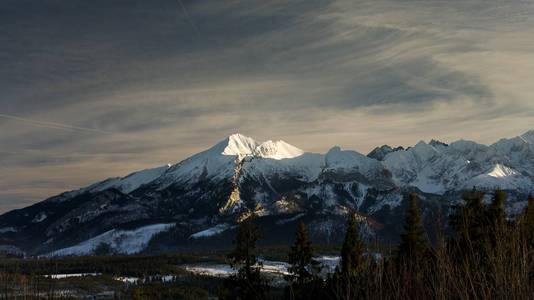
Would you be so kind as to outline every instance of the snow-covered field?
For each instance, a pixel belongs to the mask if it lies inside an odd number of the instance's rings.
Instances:
[[[198,264],[192,264],[181,266],[188,271],[195,274],[200,275],[218,277],[228,277],[236,272],[230,265],[217,263],[202,263]],[[259,259],[259,261],[262,265],[261,271],[266,274],[277,276],[281,276],[289,274],[288,271],[289,264],[285,262],[264,260],[265,259]],[[325,274],[334,271],[339,262],[339,256],[320,256],[315,258],[321,265],[323,269],[321,274]]]
[[[55,274],[45,275],[44,277],[48,278],[57,279],[61,279],[77,277],[95,276],[99,276],[103,274],[100,273],[71,273],[67,274]]]

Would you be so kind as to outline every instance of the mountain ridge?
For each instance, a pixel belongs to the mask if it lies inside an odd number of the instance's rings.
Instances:
[[[389,239],[398,228],[406,193],[417,192],[423,200],[422,206],[430,212],[439,205],[446,209],[461,198],[461,193],[476,186],[485,191],[500,188],[509,191],[508,212],[514,214],[525,204],[526,196],[534,190],[534,147],[530,139],[534,137],[533,130],[518,137],[500,140],[489,146],[462,140],[447,144],[433,140],[428,143],[421,141],[414,146],[406,149],[382,147],[380,159],[334,146],[325,154],[306,152],[283,141],[260,142],[240,134],[231,135],[209,148],[175,164],[135,172],[123,177],[111,178],[80,189],[63,193],[26,208],[9,212],[0,217],[0,243],[19,247],[29,253],[72,253],[63,249],[84,249],[85,254],[90,252],[86,241],[96,241],[95,237],[114,230],[129,237],[128,230],[138,230],[156,224],[177,224],[171,227],[161,226],[162,232],[150,231],[151,236],[143,236],[151,243],[138,248],[162,249],[173,248],[170,235],[191,247],[219,238],[233,229],[232,224],[254,214],[276,233],[282,226],[290,226],[293,218],[300,216],[309,221],[311,230],[320,241],[335,241],[335,228],[343,226],[342,215],[350,210],[359,212],[367,225],[366,232],[379,235],[385,240]],[[210,228],[218,228],[217,234],[192,241],[187,238]],[[116,248],[123,251],[126,246],[115,243]],[[272,240],[280,240],[284,232]]]

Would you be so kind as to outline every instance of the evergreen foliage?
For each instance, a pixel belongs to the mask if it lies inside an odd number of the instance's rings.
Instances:
[[[365,250],[365,246],[360,237],[359,232],[359,227],[356,221],[354,213],[349,213],[347,223],[347,227],[345,237],[342,245],[340,265],[341,265],[341,273],[343,276],[352,277],[359,274],[363,266],[363,255]]]
[[[309,281],[313,276],[311,272],[318,263],[313,258],[313,251],[310,239],[309,238],[307,229],[304,223],[300,221],[296,234],[295,244],[292,246],[288,255],[288,262],[290,266],[287,271],[291,274],[288,279],[291,283],[303,284]]]
[[[260,271],[262,263],[258,263],[256,251],[257,251],[256,244],[260,238],[260,234],[257,228],[249,218],[240,223],[235,241],[235,248],[228,256],[231,262],[232,267],[237,270],[237,274],[229,277],[224,283],[219,293],[219,299],[231,299],[242,300],[267,299],[268,284],[262,276]]]
[[[487,223],[486,214],[486,209],[482,201],[484,194],[474,189],[470,192],[465,194],[463,197],[464,204],[460,205],[454,207],[454,212],[450,218],[450,226],[454,229],[455,235],[453,240],[457,243],[457,247],[460,252],[466,253],[474,253],[476,249],[480,249],[484,247],[485,240],[484,233],[486,229],[485,224]],[[466,256],[459,252],[459,256]]]
[[[306,226],[303,222],[300,222],[298,226],[294,245],[292,246],[288,255],[288,262],[290,266],[287,271],[291,274],[285,277],[288,282],[288,286],[285,290],[285,298],[293,300],[306,299],[312,299],[319,296],[323,290],[323,281],[317,274],[320,270],[318,262],[313,259],[314,254],[311,242],[309,238]]]
[[[529,195],[527,207],[524,210],[519,220],[521,227],[521,234],[525,241],[527,241],[528,246],[530,249],[534,249],[534,195]]]
[[[355,214],[350,212],[347,219],[346,232],[341,251],[340,260],[340,264],[333,275],[327,282],[327,287],[330,298],[347,300],[352,299],[361,299],[366,297],[366,273],[369,262],[364,256],[365,252],[365,245],[360,237],[358,223],[355,218]]]
[[[432,246],[427,240],[415,194],[410,195],[403,234],[396,255],[389,255],[386,251],[372,260],[366,252],[366,246],[359,236],[359,224],[353,212],[348,214],[345,238],[341,248],[340,262],[335,272],[324,277],[319,276],[314,258],[314,250],[306,227],[302,222],[298,225],[294,244],[288,252],[289,272],[287,289],[280,285],[270,285],[260,272],[257,244],[260,238],[258,228],[249,220],[240,223],[235,240],[235,247],[228,257],[237,273],[226,279],[205,277],[193,275],[177,266],[192,258],[187,254],[162,255],[154,257],[142,256],[112,256],[74,257],[59,259],[0,259],[0,299],[40,299],[64,299],[59,292],[66,290],[82,291],[87,294],[113,286],[116,292],[114,299],[210,299],[217,294],[220,299],[286,299],[290,300],[313,299],[343,300],[368,299],[374,300],[389,299],[519,299],[532,299],[534,291],[534,197],[530,196],[527,206],[520,215],[507,219],[504,209],[507,194],[499,189],[494,192],[491,203],[485,205],[482,193],[473,190],[465,195],[463,204],[456,206],[450,220],[451,225],[449,238],[444,240],[444,246]],[[52,269],[54,273],[69,273],[102,272],[103,276],[63,279],[58,280],[45,277]],[[133,276],[147,280],[137,285],[126,285],[112,278],[118,275]],[[162,282],[154,274],[171,274],[176,275],[172,282]],[[102,244],[97,252],[105,253],[108,245]]]
[[[401,241],[398,250],[397,259],[403,261],[410,263],[416,263],[422,260],[426,256],[429,249],[429,245],[426,232],[423,226],[419,210],[417,206],[417,194],[411,193],[409,201],[409,206],[406,215],[404,228],[404,232],[401,236]]]

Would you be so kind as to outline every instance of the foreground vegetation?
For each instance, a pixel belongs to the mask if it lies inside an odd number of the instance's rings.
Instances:
[[[418,210],[416,193],[410,196],[401,242],[395,255],[377,258],[367,255],[366,247],[360,238],[358,226],[353,214],[349,214],[345,239],[342,246],[340,263],[336,271],[325,280],[319,277],[312,247],[304,223],[299,226],[295,243],[289,254],[290,274],[286,279],[288,284],[282,297],[286,299],[500,299],[534,299],[534,199],[529,196],[528,205],[524,212],[514,220],[507,220],[504,209],[505,193],[497,189],[490,205],[483,204],[483,193],[474,191],[464,196],[464,203],[456,207],[450,218],[451,233],[447,235],[439,219],[435,221],[438,240],[433,246],[429,242]],[[242,222],[236,240],[236,249],[229,255],[239,272],[226,280],[219,292],[220,299],[273,299],[268,283],[260,274],[255,253],[255,245],[259,238],[258,229],[250,222]]]
[[[371,255],[381,247],[366,244],[360,239],[359,224],[351,212],[348,217],[344,242],[340,247],[324,247],[311,245],[305,224],[299,224],[294,243],[290,248],[282,247],[258,248],[257,243],[261,238],[260,229],[249,219],[241,223],[235,241],[235,249],[230,253],[214,252],[152,256],[110,256],[55,259],[0,259],[0,299],[208,299],[217,297],[221,299],[468,299],[533,299],[534,291],[534,199],[530,196],[527,209],[513,220],[507,219],[504,211],[505,193],[497,190],[490,204],[483,204],[481,192],[473,191],[464,196],[464,203],[456,207],[448,222],[437,219],[433,235],[438,236],[437,241],[430,243],[422,223],[415,193],[410,196],[401,242],[395,251],[387,251],[388,255]],[[194,275],[181,268],[179,265],[203,262],[230,263],[237,273],[225,279]],[[276,285],[260,271],[259,257],[287,261],[290,265],[284,286]],[[320,266],[314,259],[317,253],[339,254],[341,260],[334,273],[325,276]],[[69,273],[99,273],[99,276],[53,279],[44,275]],[[129,276],[140,279],[136,284],[120,282],[119,276]],[[172,280],[162,280],[163,275],[172,275]],[[447,230],[445,223],[451,225]]]

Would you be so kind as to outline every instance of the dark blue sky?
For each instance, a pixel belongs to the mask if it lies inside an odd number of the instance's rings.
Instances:
[[[234,132],[240,132],[260,139],[283,139],[305,150],[323,152],[335,144],[365,152],[382,143],[410,145],[421,139],[437,138],[447,141],[465,137],[489,144],[500,137],[516,135],[533,128],[534,120],[534,35],[533,4],[529,1],[281,1],[197,1],[49,0],[2,0],[0,11],[0,211],[23,206],[65,190],[76,188],[110,176],[122,175],[141,168],[176,162]]]

